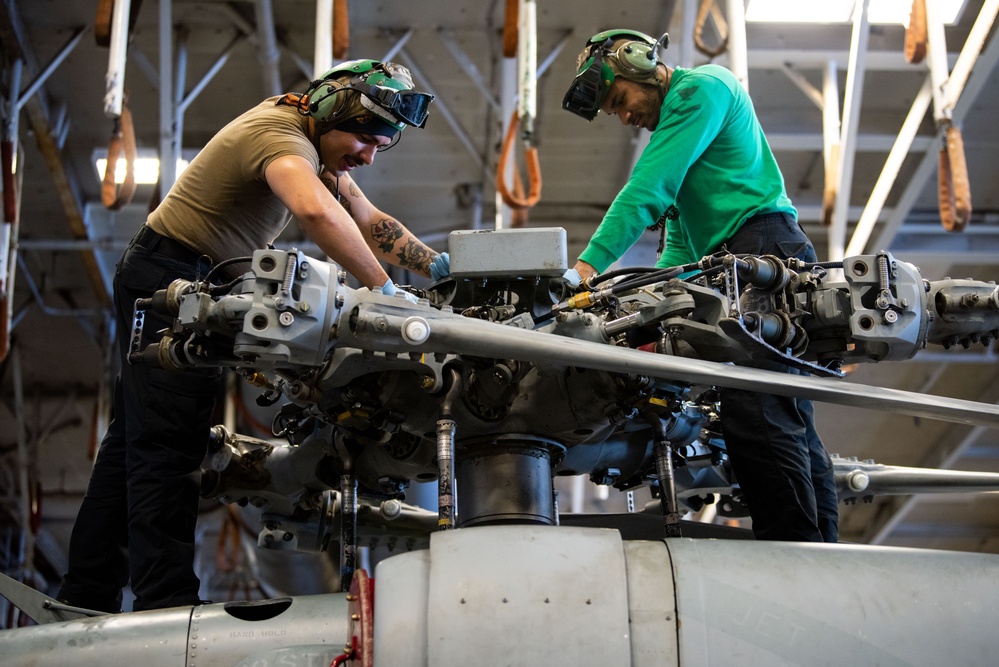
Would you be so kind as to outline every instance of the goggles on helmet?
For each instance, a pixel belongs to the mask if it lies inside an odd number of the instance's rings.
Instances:
[[[591,56],[583,62],[576,76],[563,99],[562,108],[591,121],[595,118],[612,83],[614,76],[611,70],[603,61],[603,48],[591,50]]]
[[[577,59],[577,74],[563,99],[563,108],[591,121],[599,111],[616,76],[644,83],[657,80],[656,68],[659,63],[656,57],[656,49],[661,45],[664,49],[668,47],[668,33],[656,40],[643,33],[630,30],[615,29],[599,33],[590,38]],[[618,44],[617,49],[612,48],[614,44]]]
[[[368,104],[366,99],[362,98],[362,105],[381,117],[391,122],[401,121],[409,125],[420,128],[424,127],[429,114],[429,107],[434,98],[431,94],[407,90],[396,90],[389,87],[369,84],[360,77],[354,77],[343,87],[356,90],[375,104]]]

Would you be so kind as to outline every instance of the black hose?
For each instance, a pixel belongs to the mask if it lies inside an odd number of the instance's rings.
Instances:
[[[252,256],[245,256],[243,257],[236,257],[221,261],[210,269],[204,280],[204,282],[208,283],[213,275],[222,268],[232,264],[244,262],[252,262]]]

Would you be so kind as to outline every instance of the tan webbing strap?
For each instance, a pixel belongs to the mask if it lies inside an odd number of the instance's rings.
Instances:
[[[505,183],[504,176],[508,159],[514,152],[514,139],[519,121],[516,111],[514,111],[503,145],[496,174],[496,187],[504,202],[514,210],[531,208],[540,200],[542,182],[537,148],[527,147],[524,152],[530,184],[528,196],[524,198],[522,182],[519,195],[515,186],[512,193]],[[520,180],[520,176],[515,169],[514,176],[515,183]]]
[[[133,124],[131,114],[128,108],[127,94],[123,100],[121,116],[115,120],[108,149],[107,164],[102,183],[101,193],[103,205],[110,210],[117,210],[129,203],[134,195],[136,187],[134,170],[137,151]],[[124,181],[119,191],[115,181],[115,172],[118,159],[122,153],[126,162],[126,173]]]
[[[942,225],[948,232],[961,232],[970,220],[972,209],[969,178],[961,134],[958,127],[947,127],[944,138],[945,143],[939,154],[939,179],[938,183],[939,209]]]
[[[98,0],[98,4],[95,22],[94,33],[96,42],[98,46],[109,47],[110,43],[111,27],[114,3],[115,0]]]
[[[700,0],[695,23],[694,34],[695,47],[706,56],[713,58],[725,52],[727,48],[728,30],[727,23],[715,0]],[[702,34],[709,15],[713,20],[721,41],[718,46],[714,47],[709,46],[704,42]]]
[[[823,226],[831,226],[833,221],[833,216],[838,189],[838,171],[840,148],[839,144],[834,144],[831,148],[825,163],[824,174],[824,185],[821,218],[821,222]]]
[[[503,56],[506,58],[513,58],[517,56],[519,16],[519,0],[506,0],[503,34]]]
[[[349,23],[348,0],[334,0],[333,7],[333,22],[332,49],[334,58],[341,60],[346,58],[348,53],[350,41],[349,34]]]
[[[927,52],[927,21],[925,0],[913,0],[910,13],[909,24],[905,32],[904,51],[906,61],[911,64],[918,64],[922,62]]]
[[[115,0],[98,0],[98,5],[95,20],[94,30],[96,45],[106,48],[110,46],[111,30],[113,11]],[[129,24],[128,31],[130,35],[134,29],[142,2],[142,0],[131,0],[129,19]]]

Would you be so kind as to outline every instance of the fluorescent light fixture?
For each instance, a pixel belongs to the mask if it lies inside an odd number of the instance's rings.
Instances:
[[[811,23],[851,23],[856,0],[750,0],[746,12],[746,20],[752,22]],[[911,0],[869,0],[868,15],[871,24],[900,24],[907,25],[911,6]],[[944,25],[954,25],[961,15],[967,0],[937,0]]]
[[[139,150],[139,154],[136,158],[134,163],[135,181],[137,185],[148,184],[154,184],[158,181],[159,173],[159,160],[154,151]],[[93,161],[95,165],[98,180],[102,181],[106,170],[107,160],[107,149],[95,149],[93,153]],[[119,156],[115,171],[115,183],[124,183],[126,168],[126,162],[123,156]],[[177,176],[189,165],[189,159],[180,158],[177,163]]]

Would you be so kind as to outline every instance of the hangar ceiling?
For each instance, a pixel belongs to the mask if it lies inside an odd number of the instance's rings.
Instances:
[[[109,277],[120,252],[156,198],[155,185],[140,185],[131,204],[116,213],[103,209],[94,155],[106,152],[112,125],[102,110],[109,50],[97,45],[92,31],[97,1],[4,0],[0,11],[6,120],[16,122],[20,208],[10,353],[2,366],[4,499],[10,511],[20,503],[21,479],[38,479],[42,499],[40,545],[57,565],[89,473],[88,449],[104,429],[104,396],[114,370],[109,359]],[[992,118],[999,99],[999,44],[990,31],[953,114],[963,133],[975,213],[964,233],[947,233],[941,226],[935,186],[939,141],[931,112],[910,114],[929,76],[928,64],[910,65],[904,59],[902,26],[872,25],[858,59],[853,25],[747,24],[748,89],[785,175],[788,192],[822,260],[848,244],[869,252],[884,249],[919,266],[925,278],[964,277],[995,281],[999,272],[998,126]],[[350,3],[348,57],[391,58],[410,67],[419,87],[437,95],[427,128],[406,131],[400,143],[355,176],[367,196],[441,251],[451,230],[492,227],[510,213],[497,205],[495,179],[500,145],[515,93],[516,66],[502,56],[503,1],[376,0]],[[173,139],[185,157],[194,154],[223,124],[271,93],[305,89],[315,63],[316,0],[148,0],[138,4],[124,78],[140,153],[153,155]],[[698,65],[709,59],[691,48],[691,0],[536,0],[540,71],[534,143],[540,153],[542,199],[528,214],[529,227],[565,227],[574,259],[627,177],[644,137],[610,119],[599,118],[589,125],[559,108],[582,42],[600,29],[626,27],[673,37],[664,58],[670,65]],[[992,430],[819,404],[817,424],[830,452],[897,465],[999,471],[999,446]],[[847,541],[999,553],[999,495],[960,495],[884,498],[842,510],[842,537]],[[999,401],[995,348],[925,351],[912,360],[859,367],[845,380],[992,403]],[[852,156],[852,177],[839,188],[840,229],[821,224],[825,173],[821,97],[831,84],[839,98],[844,126],[855,125],[842,151]],[[913,129],[912,145],[899,153],[896,177],[868,234],[854,236],[868,203],[882,197],[875,187],[903,126]],[[957,23],[945,29],[949,65],[954,66],[986,1],[966,0]],[[656,244],[651,237],[638,245],[624,262],[647,265]],[[279,242],[310,249],[293,223]],[[715,61],[732,66],[726,54]]]

